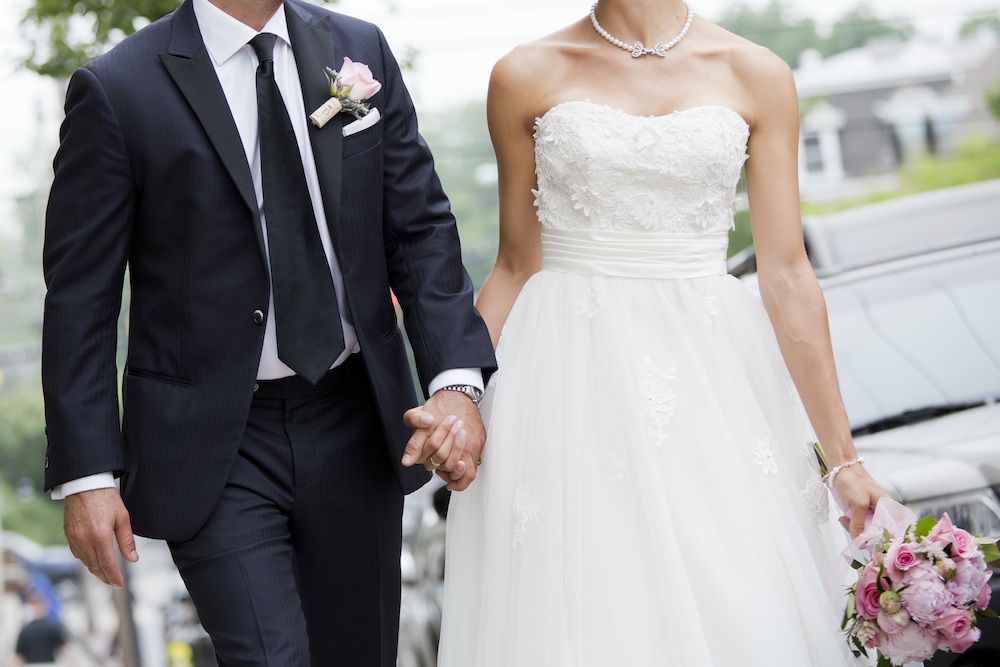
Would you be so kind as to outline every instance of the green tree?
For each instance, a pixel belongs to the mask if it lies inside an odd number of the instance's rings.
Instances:
[[[446,111],[422,114],[422,132],[435,156],[435,165],[459,225],[463,250],[463,260],[477,288],[482,284],[492,267],[496,254],[498,231],[498,204],[495,177],[495,159],[486,122],[485,101],[479,101]]]
[[[1000,123],[1000,82],[997,82],[986,91],[985,95],[988,108],[995,119]]]
[[[800,54],[806,49],[822,49],[822,40],[817,32],[815,22],[808,18],[798,18],[784,1],[773,0],[761,10],[756,10],[744,3],[729,8],[719,20],[719,24],[728,30],[770,49],[792,67],[797,67]]]
[[[830,35],[824,40],[821,52],[825,55],[831,55],[863,46],[869,40],[879,37],[891,37],[903,41],[913,37],[914,29],[911,23],[897,20],[887,21],[876,17],[867,4],[861,4],[850,11],[833,24]]]
[[[966,20],[962,25],[959,31],[959,36],[963,38],[967,38],[972,36],[982,28],[991,29],[1000,36],[1000,14],[996,15],[980,16]]]
[[[44,429],[43,403],[40,392],[36,386],[3,393],[0,399],[0,480],[12,486],[16,485],[23,479],[29,479],[36,489],[41,489],[43,482],[43,466],[46,444]]]
[[[181,4],[180,0],[59,0],[34,0],[23,21],[35,39],[27,62],[28,67],[42,74],[58,78],[65,78],[77,68],[101,54],[114,44],[142,27],[174,10]],[[334,2],[337,0],[318,0],[322,2]]]

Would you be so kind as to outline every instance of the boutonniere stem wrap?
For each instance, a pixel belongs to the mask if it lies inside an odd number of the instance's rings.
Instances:
[[[374,78],[369,67],[363,63],[353,61],[345,56],[342,68],[338,72],[327,67],[325,71],[329,84],[331,98],[308,117],[315,126],[321,128],[335,116],[342,111],[349,113],[359,119],[369,113],[369,105],[365,102],[381,90],[382,84]]]

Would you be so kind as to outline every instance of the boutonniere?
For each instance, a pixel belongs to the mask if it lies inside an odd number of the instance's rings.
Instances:
[[[313,113],[309,117],[313,124],[321,128],[338,113],[345,111],[360,119],[369,112],[369,107],[365,102],[377,93],[383,85],[374,78],[369,67],[363,63],[355,62],[346,57],[339,72],[326,67],[325,71],[329,84],[331,98]]]

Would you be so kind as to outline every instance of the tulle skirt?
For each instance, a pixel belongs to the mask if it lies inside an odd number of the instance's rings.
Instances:
[[[469,490],[453,495],[448,520],[441,667],[767,666],[809,667],[854,664],[839,626],[841,612],[824,591],[824,576],[847,539],[833,519],[810,444],[814,438],[760,301],[735,278],[725,275],[670,280],[578,274],[544,270],[529,279],[508,318],[498,350],[500,371],[492,378],[481,406],[489,436],[478,478]]]

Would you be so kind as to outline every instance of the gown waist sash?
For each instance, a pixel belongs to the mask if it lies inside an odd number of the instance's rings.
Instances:
[[[631,232],[575,229],[571,230],[543,228],[541,237],[542,249],[542,269],[556,272],[650,279],[686,279],[727,274],[726,260],[729,236],[728,232]]]

